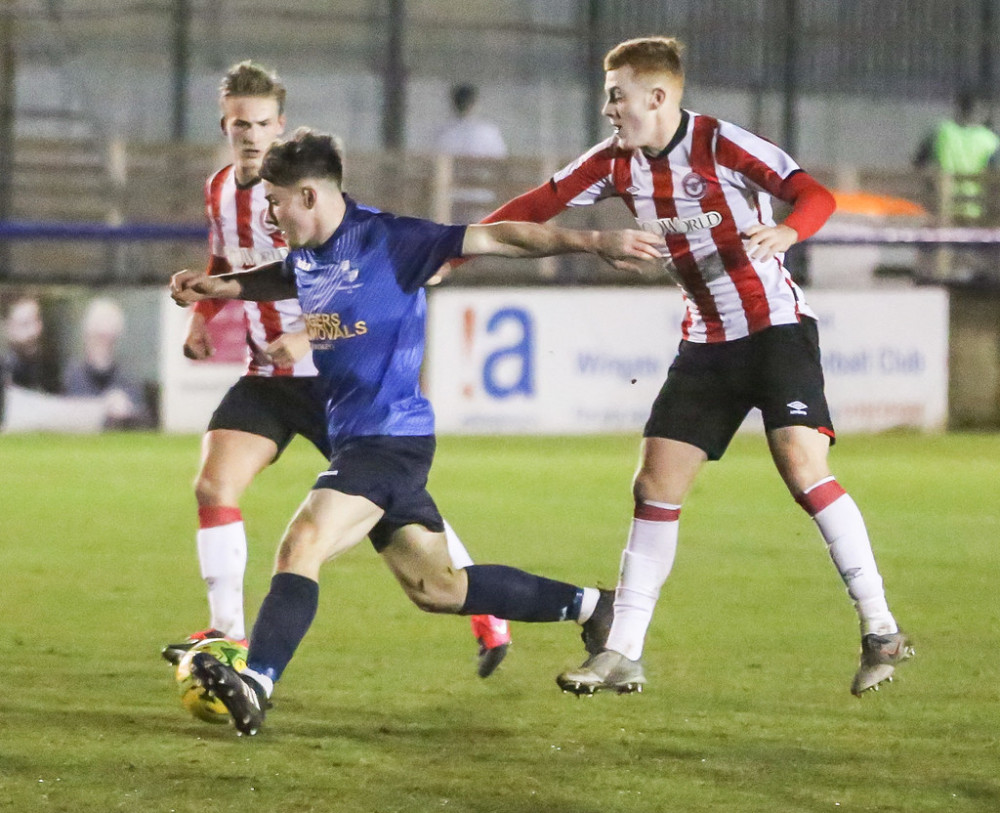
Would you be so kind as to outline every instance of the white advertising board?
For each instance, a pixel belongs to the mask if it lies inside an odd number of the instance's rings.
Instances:
[[[641,430],[679,342],[683,308],[679,294],[673,289],[447,289],[432,291],[425,387],[436,409],[438,433],[579,433]],[[936,288],[893,292],[816,292],[809,299],[820,318],[821,345],[834,426],[840,432],[874,431],[903,426],[932,430],[943,428],[947,417],[948,295]],[[750,416],[748,428],[760,427],[759,417]]]
[[[426,384],[441,433],[572,433],[632,430],[643,423],[673,357],[678,339],[682,308],[679,296],[668,297],[660,290],[602,289],[598,291],[571,289],[454,289],[433,292],[431,296]]]
[[[679,294],[671,289],[447,289],[431,291],[425,388],[434,405],[440,434],[571,434],[625,431],[639,433],[676,351],[684,309]],[[809,292],[809,301],[819,317],[824,369],[835,428],[841,433],[878,431],[898,427],[943,430],[947,416],[948,301],[946,292],[928,288],[896,291]],[[209,362],[189,362],[181,353],[187,313],[166,299],[163,306],[162,387],[162,426],[167,431],[200,433],[230,384],[245,370],[234,349]],[[760,417],[753,413],[744,425],[749,431],[760,430]]]
[[[834,426],[840,432],[868,432],[900,427],[912,427],[927,430],[943,430],[947,424],[948,394],[948,295],[943,289],[922,288],[896,291],[869,291],[849,292],[817,291],[808,293],[808,301],[819,318],[822,361]]]

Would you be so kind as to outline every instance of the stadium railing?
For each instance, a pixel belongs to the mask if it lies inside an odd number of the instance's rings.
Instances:
[[[226,161],[218,146],[114,141],[104,153],[95,154],[93,144],[71,139],[19,139],[16,146],[10,216],[0,224],[0,280],[156,284],[177,267],[201,266],[205,260],[202,183],[209,173]],[[961,217],[962,201],[955,196],[965,180],[919,172],[854,168],[814,173],[838,194],[839,212],[809,245],[906,246],[914,248],[910,273],[916,281],[1000,283],[994,254],[1000,220],[1000,172],[975,178],[977,218]],[[347,155],[345,188],[365,203],[395,212],[453,222],[473,222],[506,200],[546,180],[564,161],[557,158],[478,159],[382,152]],[[453,284],[485,284],[513,280],[525,284],[612,284],[624,281],[595,259],[574,257],[570,260],[476,262],[474,269],[460,269],[450,278]],[[625,227],[632,223],[624,207],[600,206],[571,210],[561,217],[561,223],[589,228]],[[907,272],[896,262],[896,274]]]
[[[792,268],[808,267],[806,282],[816,287],[866,288],[887,285],[938,285],[950,290],[950,421],[956,427],[1000,428],[1000,229],[996,212],[1000,181],[995,175],[979,179],[983,190],[983,217],[971,223],[952,216],[932,197],[942,189],[925,176],[906,173],[858,174],[849,180],[865,191],[837,189],[843,207],[825,227],[805,244]],[[59,283],[94,288],[164,285],[170,274],[183,267],[204,267],[207,230],[202,220],[201,183],[214,164],[211,151],[154,151],[145,158],[127,157],[124,183],[93,184],[87,218],[69,217],[67,210],[31,205],[42,199],[43,186],[19,199],[20,212],[46,214],[0,221],[0,290]],[[431,156],[357,155],[350,161],[346,189],[365,190],[358,197],[379,207],[444,220],[476,219],[468,212],[489,209],[547,177],[557,163],[522,160],[485,162],[453,161]],[[669,285],[667,274],[655,279],[627,279],[588,258],[563,258],[540,263],[479,261],[462,266],[447,279],[446,285],[504,284]],[[560,222],[602,228],[631,225],[623,207],[601,206],[570,211]],[[913,199],[892,193],[912,194],[917,187],[924,189],[930,208],[892,213]],[[851,271],[831,284],[831,268]]]

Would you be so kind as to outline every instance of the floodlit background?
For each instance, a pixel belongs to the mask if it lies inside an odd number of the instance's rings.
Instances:
[[[917,146],[966,90],[977,96],[979,117],[1000,127],[1000,6],[993,0],[0,0],[0,359],[17,343],[34,343],[42,360],[35,386],[0,385],[0,811],[315,811],[319,813],[594,813],[859,811],[993,813],[1000,809],[998,560],[1000,447],[1000,178],[976,177],[976,217],[955,214],[956,179],[911,166]],[[603,54],[624,37],[674,33],[687,43],[687,107],[739,123],[783,146],[838,196],[838,211],[824,229],[786,258],[819,316],[829,398],[840,437],[831,459],[840,479],[862,506],[894,610],[916,642],[917,655],[880,694],[857,701],[847,691],[857,660],[857,623],[814,527],[787,497],[752,416],[721,464],[708,467],[688,499],[676,566],[659,604],[644,658],[650,685],[642,696],[577,699],[559,694],[552,678],[583,655],[575,625],[515,625],[511,655],[488,682],[475,677],[475,645],[464,620],[416,613],[366,545],[324,570],[319,616],[281,684],[266,728],[252,742],[190,718],[180,707],[160,646],[204,624],[204,592],[193,547],[198,437],[222,394],[244,369],[240,311],[216,318],[218,356],[193,364],[180,354],[184,315],[164,293],[170,273],[207,262],[201,183],[225,161],[216,89],[228,66],[249,57],[277,70],[288,86],[288,122],[338,132],[347,146],[347,191],[364,202],[401,213],[465,223],[537,184],[610,132],[600,114]],[[627,280],[585,257],[531,262],[469,262],[431,291],[426,381],[441,430],[431,489],[479,562],[502,562],[583,584],[613,585],[631,511],[629,488],[640,428],[680,338],[681,296],[666,280]],[[250,546],[245,613],[252,620],[268,585],[276,542],[323,461],[299,440],[254,482],[243,502]],[[434,149],[456,82],[479,87],[478,114],[498,125],[509,151],[505,158],[452,158]],[[68,391],[66,373],[88,352],[115,354],[128,403]],[[614,202],[559,216],[564,225],[627,226],[624,206]]]
[[[90,297],[109,295],[126,313],[116,352],[141,391],[149,424],[197,432],[213,402],[240,370],[238,357],[205,372],[179,358],[175,334],[182,315],[165,307],[161,288],[171,272],[206,262],[200,183],[227,159],[218,127],[217,84],[230,64],[250,57],[277,70],[288,86],[289,126],[308,125],[338,133],[347,145],[347,190],[369,205],[449,222],[470,222],[545,178],[609,133],[601,112],[603,53],[622,38],[650,33],[675,34],[687,44],[687,107],[734,121],[782,145],[838,195],[839,211],[817,237],[790,252],[787,263],[806,288],[843,293],[823,324],[835,416],[844,430],[876,431],[896,425],[928,429],[1000,426],[999,273],[997,269],[1000,184],[993,173],[981,181],[980,216],[972,223],[951,214],[953,180],[911,167],[919,142],[950,114],[959,91],[974,93],[982,121],[996,118],[1000,63],[1000,12],[990,0],[913,0],[902,2],[799,0],[634,1],[534,0],[459,3],[409,0],[261,3],[248,0],[10,0],[0,9],[0,315],[26,292],[40,299],[46,351],[56,369],[84,351],[80,322]],[[485,285],[555,286],[562,294],[551,306],[528,296],[522,335],[474,335],[467,360],[486,357],[511,342],[542,354],[530,341],[576,308],[588,287],[612,285],[632,293],[600,321],[611,325],[645,303],[648,291],[588,257],[528,262],[476,261],[453,275],[439,291],[468,291],[463,303],[478,325],[490,323]],[[635,429],[653,386],[649,355],[668,365],[677,336],[673,289],[662,280],[662,332],[595,343],[571,330],[556,334],[563,368],[585,370],[564,392],[596,385],[620,406],[605,420],[565,424],[565,432]],[[504,158],[458,158],[436,154],[435,138],[449,117],[449,89],[462,82],[479,89],[476,115],[496,123],[508,148]],[[550,404],[536,392],[514,387],[509,398],[471,399],[443,420],[443,429],[551,431]],[[484,393],[503,391],[474,369],[443,379],[455,367],[429,358],[431,394],[444,405],[474,377]],[[6,432],[66,424],[42,403],[8,397]],[[559,216],[566,225],[627,226],[625,208],[613,202]],[[631,360],[641,366],[623,379],[645,379],[646,387],[622,387],[594,370],[619,370]],[[860,301],[903,322],[901,330],[856,315]],[[435,313],[432,296],[431,335],[440,337],[452,327]],[[955,246],[952,226],[987,229],[957,234],[970,244]],[[537,406],[538,417],[523,421],[524,401]],[[939,293],[929,315],[927,287]]]

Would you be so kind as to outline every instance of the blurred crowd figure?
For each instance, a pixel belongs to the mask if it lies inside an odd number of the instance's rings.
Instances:
[[[93,431],[152,427],[155,420],[139,383],[125,374],[119,363],[119,346],[124,334],[125,320],[121,306],[111,299],[97,298],[91,301],[81,322],[81,357],[71,360],[62,374],[55,344],[47,333],[42,304],[37,296],[22,295],[15,298],[6,309],[2,321],[3,354],[0,358],[0,429],[7,431]]]
[[[3,320],[3,333],[5,340],[5,348],[0,366],[4,383],[30,390],[55,394],[60,392],[59,370],[56,361],[43,342],[44,326],[41,305],[35,297],[23,296],[14,300],[9,307]]]
[[[452,118],[439,133],[437,141],[437,151],[442,154],[457,156],[493,158],[505,158],[508,153],[507,146],[500,130],[496,124],[475,114],[478,97],[478,91],[475,86],[468,84],[458,84],[451,89]]]
[[[470,84],[457,84],[451,90],[452,116],[438,134],[435,145],[438,155],[461,159],[488,159],[484,162],[466,161],[452,164],[451,221],[457,223],[470,223],[478,221],[492,210],[498,201],[494,181],[498,168],[490,162],[508,157],[508,149],[499,127],[493,122],[477,114],[478,89]]]
[[[125,330],[124,314],[118,302],[105,298],[96,298],[90,302],[81,324],[82,356],[69,364],[63,378],[63,393],[68,396],[104,398],[106,408],[106,428],[122,429],[150,426],[151,418],[140,385],[122,370],[119,360],[119,345]]]
[[[918,169],[935,170],[947,176],[958,176],[950,186],[951,194],[940,201],[945,219],[963,225],[970,225],[981,220],[985,211],[984,202],[985,186],[978,180],[971,177],[1000,167],[1000,138],[979,114],[976,94],[964,89],[956,97],[953,117],[942,121],[924,137],[914,155],[913,163]]]

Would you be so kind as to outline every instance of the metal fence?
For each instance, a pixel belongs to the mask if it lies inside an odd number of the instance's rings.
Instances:
[[[287,0],[279,4],[248,0],[13,0],[0,10],[20,68],[44,66],[64,70],[62,96],[52,100],[70,107],[87,83],[91,66],[110,61],[124,69],[140,66],[159,68],[174,107],[170,126],[184,130],[185,81],[203,71],[213,76],[233,61],[250,55],[281,65],[287,74],[370,73],[383,79],[380,93],[386,118],[400,118],[393,104],[405,103],[406,84],[441,75],[482,83],[599,82],[599,56],[621,38],[651,33],[675,33],[688,43],[689,74],[705,86],[751,92],[782,91],[792,82],[797,92],[949,100],[959,88],[969,87],[993,103],[1000,79],[1000,13],[994,0],[585,0],[467,0],[459,5],[447,0]],[[39,112],[39,99],[17,102],[25,110]],[[89,92],[97,97],[102,88],[90,85]],[[391,137],[392,128],[387,121],[382,130]]]
[[[343,80],[342,105],[393,148],[423,102],[419,89],[458,77],[489,87],[519,88],[528,97],[548,91],[559,106],[578,105],[577,117],[591,132],[582,140],[589,145],[599,131],[600,57],[621,38],[656,32],[676,34],[687,43],[688,74],[701,86],[752,96],[784,99],[784,145],[795,155],[798,96],[845,94],[874,105],[917,97],[946,106],[957,89],[972,87],[988,102],[996,102],[1000,75],[1000,15],[995,0],[495,0],[287,0],[279,4],[248,0],[11,0],[0,7],[0,114],[0,220],[196,223],[200,220],[200,181],[218,162],[216,112],[192,122],[189,107],[194,96],[212,98],[219,74],[234,61],[249,56],[281,66],[282,74],[321,93],[335,76]],[[204,246],[189,242],[16,240],[0,237],[0,275],[142,282],[203,254]],[[441,215],[439,180],[433,159],[392,149],[378,155],[372,142],[359,150],[348,143],[348,176],[373,204],[412,214]],[[556,120],[551,130],[568,141],[543,158],[519,158],[493,174],[498,202],[543,180],[555,164],[580,152]],[[898,172],[878,174],[876,163],[855,171],[863,189],[906,196],[924,180]],[[545,104],[526,98],[501,111],[511,128]],[[598,271],[563,272],[542,265],[542,278],[588,279]],[[845,168],[819,166],[809,169],[839,187]],[[579,222],[608,222],[605,215],[574,213]]]

